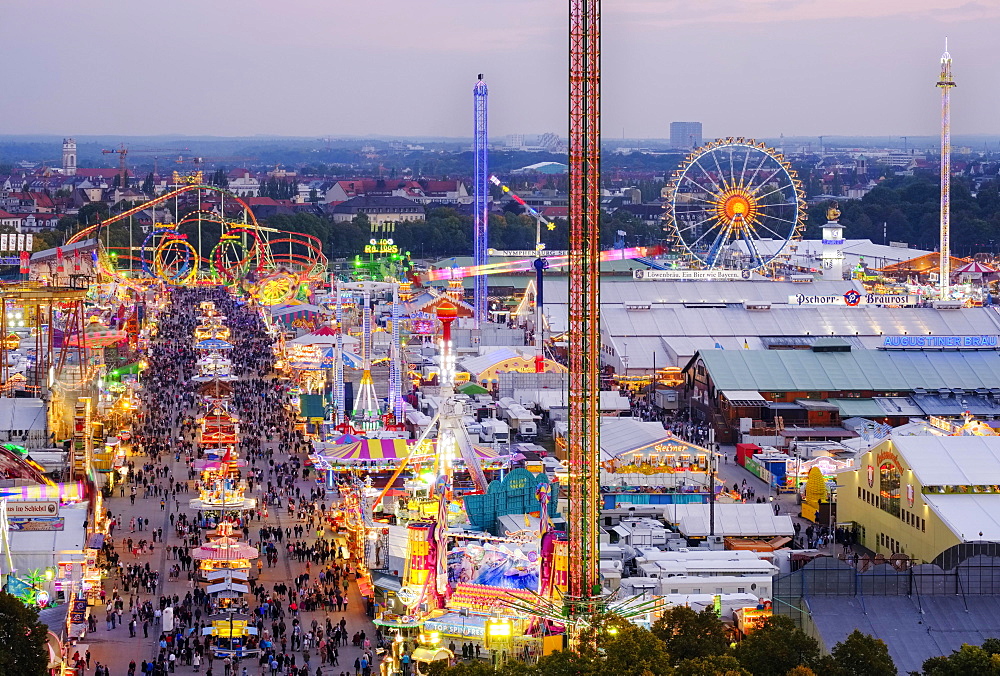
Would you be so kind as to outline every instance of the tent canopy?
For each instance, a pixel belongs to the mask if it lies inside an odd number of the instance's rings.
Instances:
[[[488,390],[474,382],[469,381],[461,385],[456,388],[458,392],[471,396],[482,394],[489,394]]]
[[[353,443],[340,445],[323,450],[320,454],[322,458],[330,462],[393,461],[400,461],[406,457],[415,441],[400,439],[364,439]],[[497,458],[497,454],[492,448],[481,446],[472,446],[479,460],[489,460]]]
[[[218,339],[207,339],[198,342],[193,346],[197,349],[208,350],[228,350],[233,348],[232,344],[226,341]]]

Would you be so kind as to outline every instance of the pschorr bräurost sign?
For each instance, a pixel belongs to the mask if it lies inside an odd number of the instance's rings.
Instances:
[[[884,294],[862,293],[852,289],[842,294],[796,294],[788,297],[788,303],[792,305],[841,305],[852,307],[863,305],[881,305],[904,306],[917,304],[918,299],[915,295],[903,294]]]

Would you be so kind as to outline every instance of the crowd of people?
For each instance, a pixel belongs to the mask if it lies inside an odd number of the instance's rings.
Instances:
[[[293,424],[288,383],[274,375],[273,340],[256,309],[219,288],[193,289],[176,288],[159,314],[147,356],[148,366],[142,373],[138,412],[133,422],[131,455],[117,507],[127,512],[134,504],[159,505],[169,523],[166,543],[163,528],[147,518],[117,514],[109,508],[113,535],[106,539],[101,558],[107,570],[106,631],[128,626],[129,636],[155,640],[146,659],[133,659],[128,666],[128,676],[165,676],[183,665],[212,676],[240,676],[245,672],[289,676],[338,675],[342,648],[350,643],[358,654],[350,665],[359,673],[370,671],[377,661],[375,649],[382,641],[381,634],[367,635],[363,627],[348,628],[348,598],[355,572],[330,514],[339,496],[305,481],[302,458],[310,446]],[[202,544],[204,523],[187,507],[192,489],[200,486],[193,462],[205,453],[198,443],[198,417],[204,413],[205,401],[197,394],[195,334],[199,304],[210,299],[230,329],[232,372],[238,378],[230,383],[229,409],[241,421],[235,456],[247,460],[241,477],[258,499],[256,509],[233,519],[236,530],[258,547],[262,561],[249,582],[250,592],[236,604],[258,632],[244,647],[252,657],[223,656],[213,635],[202,633],[219,615],[219,602],[200,586],[191,548]],[[264,560],[269,568],[285,568],[280,581],[268,587],[261,579]],[[166,593],[166,582],[186,577],[186,592]],[[108,665],[97,664],[102,676],[111,676]],[[158,556],[174,565],[156,565]]]

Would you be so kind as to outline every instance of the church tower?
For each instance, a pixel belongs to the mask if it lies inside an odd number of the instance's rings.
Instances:
[[[66,176],[75,176],[77,172],[77,145],[74,138],[64,138],[62,149],[62,162],[63,174]]]

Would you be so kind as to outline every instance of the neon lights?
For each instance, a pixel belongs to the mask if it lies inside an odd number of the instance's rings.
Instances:
[[[474,266],[482,266],[487,263],[488,233],[488,201],[489,197],[487,181],[488,169],[488,148],[487,131],[488,89],[481,73],[474,88],[474,170],[473,174],[474,186]],[[474,283],[474,315],[477,325],[487,320],[487,310],[488,280],[483,274],[477,274]]]
[[[498,274],[506,274],[533,270],[534,258],[513,261],[487,264],[483,266],[473,266],[442,268],[429,271],[424,275],[425,281],[443,281],[459,279],[475,275]],[[655,256],[663,252],[663,247],[659,246],[621,248],[600,252],[599,262],[604,262],[616,260],[627,260]],[[549,268],[566,267],[569,263],[569,255],[545,257]]]
[[[371,239],[369,244],[365,245],[364,250],[364,254],[399,254],[399,249],[398,245],[395,245],[392,239]]]

